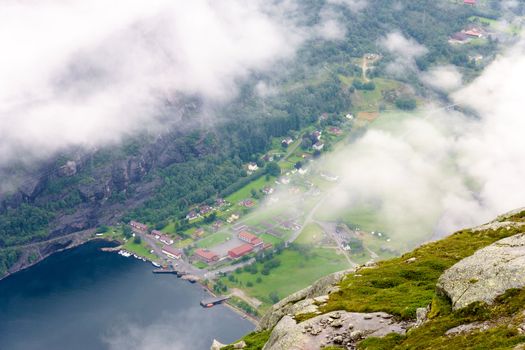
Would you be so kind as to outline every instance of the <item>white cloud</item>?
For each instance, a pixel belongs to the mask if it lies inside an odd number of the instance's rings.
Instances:
[[[452,111],[427,109],[417,113],[417,117],[406,119],[387,129],[371,130],[355,143],[332,155],[327,156],[326,161],[342,178],[330,197],[330,211],[347,212],[353,208],[360,207],[374,208],[381,225],[387,228],[396,244],[408,243],[407,248],[429,238],[433,233],[439,235],[448,234],[458,229],[483,223],[502,213],[525,205],[525,149],[522,83],[522,78],[525,74],[525,44],[520,43],[489,66],[478,79],[453,95],[455,101],[464,107],[469,107],[478,113],[477,117]]]
[[[426,84],[436,89],[444,91],[449,92],[456,89],[460,87],[462,83],[462,76],[456,66],[448,65],[444,66],[440,66],[432,67],[428,72],[423,72],[421,76],[421,80]]]
[[[327,3],[337,5],[342,5],[347,6],[350,10],[354,12],[358,12],[362,10],[368,6],[368,0],[327,0]]]
[[[0,77],[0,158],[2,163],[21,156],[48,155],[65,146],[72,145],[91,146],[106,142],[118,141],[123,135],[145,129],[157,128],[156,117],[165,114],[161,102],[174,97],[177,93],[198,94],[212,101],[225,101],[236,93],[236,81],[249,75],[251,71],[270,67],[277,60],[290,58],[303,37],[286,19],[278,16],[282,9],[261,0],[249,2],[239,0],[213,1],[209,0],[173,1],[115,0],[109,7],[106,1],[57,0],[19,1],[10,0],[0,3]]]
[[[396,76],[401,76],[409,71],[413,71],[417,70],[415,59],[427,53],[428,49],[413,39],[405,37],[401,32],[394,31],[379,40],[379,44],[386,50],[394,56],[394,61],[387,65],[387,72]]]
[[[346,7],[356,14],[368,6],[368,0],[327,0],[325,5],[321,9],[319,14],[320,18],[318,25],[313,28],[314,36],[317,36],[325,40],[340,40],[344,38],[347,32],[345,21],[350,19],[343,17],[338,6],[342,6]]]
[[[212,343],[212,333],[223,342],[234,341],[236,337],[253,328],[249,324],[234,321],[239,320],[239,316],[228,310],[221,310],[216,312],[226,312],[231,314],[222,314],[219,318],[240,328],[225,332],[220,323],[217,323],[217,316],[212,314],[207,317],[202,316],[202,309],[190,308],[185,308],[174,314],[164,312],[158,315],[157,319],[146,325],[136,323],[129,319],[123,318],[108,330],[102,340],[110,350],[148,350],[152,349],[167,350],[208,349]]]
[[[344,38],[346,34],[346,29],[343,24],[341,16],[333,9],[328,7],[321,8],[320,17],[320,21],[318,25],[314,27],[314,31],[317,35],[323,39],[328,40],[339,40]]]

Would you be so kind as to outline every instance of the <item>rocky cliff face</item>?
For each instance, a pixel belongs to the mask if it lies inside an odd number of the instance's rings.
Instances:
[[[129,154],[122,150],[93,150],[89,152],[71,152],[65,160],[53,159],[37,167],[21,171],[17,191],[8,194],[0,192],[0,215],[11,208],[16,208],[25,203],[36,205],[61,201],[76,193],[82,201],[61,210],[49,228],[49,239],[70,233],[95,227],[101,224],[113,224],[126,211],[142,204],[153,192],[160,182],[157,178],[147,176],[157,170],[173,164],[187,161],[189,157],[201,157],[215,151],[202,145],[189,149],[182,139],[185,133],[174,131],[156,139],[141,144]],[[111,201],[112,197],[122,193],[126,194],[126,200]]]
[[[353,271],[345,271],[325,277],[313,285],[286,298],[275,305],[262,319],[256,332],[234,346],[221,347],[225,349],[242,348],[251,350],[320,349],[327,347],[335,349],[446,349],[495,348],[524,349],[525,342],[525,207],[501,216],[492,222],[473,229],[461,231],[441,241],[425,245],[402,257],[381,263],[373,267],[359,267]],[[410,317],[403,316],[403,305],[392,305],[389,299],[398,299],[407,305],[420,305]],[[419,267],[429,267],[443,272],[437,277],[418,275]],[[341,297],[353,298],[363,300],[356,304]],[[433,281],[434,291],[428,290],[426,281]],[[353,312],[354,308],[371,312]],[[478,247],[471,251],[464,247]],[[394,310],[393,314],[383,311]]]

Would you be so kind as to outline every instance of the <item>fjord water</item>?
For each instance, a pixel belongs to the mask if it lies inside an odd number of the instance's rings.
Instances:
[[[214,338],[224,342],[234,341],[254,328],[252,324],[222,305],[207,309],[201,307],[198,302],[209,295],[198,285],[192,285],[172,275],[153,275],[151,264],[98,250],[106,244],[99,242],[91,242],[77,248],[56,254],[33,267],[0,281],[0,349],[6,350],[61,349],[116,349],[168,349],[172,350],[187,349],[209,349]]]

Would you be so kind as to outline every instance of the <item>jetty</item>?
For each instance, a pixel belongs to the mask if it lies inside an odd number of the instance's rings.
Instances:
[[[230,298],[229,296],[217,296],[219,297],[214,297],[206,299],[201,300],[200,305],[203,307],[212,307],[212,306],[220,304]]]
[[[152,272],[155,274],[174,274],[180,277],[187,275],[189,273],[183,270],[179,270],[172,268],[157,268],[159,269],[154,269]]]

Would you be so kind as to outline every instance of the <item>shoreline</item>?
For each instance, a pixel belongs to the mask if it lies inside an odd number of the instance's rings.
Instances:
[[[257,327],[259,324],[259,319],[256,317],[233,305],[227,300],[220,304],[230,309],[236,313],[240,315],[245,319],[249,321],[255,326]],[[209,294],[214,297],[218,296],[205,285],[198,281],[199,285],[202,286],[205,291]]]
[[[95,229],[89,229],[87,230],[79,231],[47,241],[31,243],[20,247],[12,247],[21,249],[21,256],[15,264],[9,268],[6,274],[0,277],[0,281],[1,281],[13,275],[36,265],[52,255],[64,251],[75,248],[92,241],[103,241],[109,243],[121,244],[119,242],[114,240],[93,236]],[[41,249],[51,248],[54,245],[63,245],[62,247],[42,253]],[[31,253],[35,254],[38,252],[37,257],[34,261],[28,262],[27,258]]]
[[[259,324],[259,319],[256,317],[248,313],[234,305],[233,305],[226,300],[221,304],[228,308],[242,317],[242,318],[247,320],[255,326],[257,327]],[[195,282],[186,281],[192,284],[197,284],[205,290],[209,295],[213,297],[218,297],[207,285],[203,284],[201,278]],[[119,244],[118,246],[107,248],[100,248],[101,251],[112,253],[118,253],[118,251],[123,250],[122,246],[122,242],[118,242]],[[141,259],[145,259],[148,263],[152,264],[152,262],[160,263],[158,261],[154,261],[146,257],[138,255]],[[183,280],[179,277],[178,279]]]
[[[43,255],[39,254],[37,259],[30,263],[20,264],[3,276],[0,276],[0,282],[5,279],[22,271],[34,266],[43,261],[52,255],[75,248],[90,242],[94,242],[98,241],[105,242],[109,244],[116,244],[112,247],[102,247],[98,249],[101,251],[111,253],[118,253],[118,251],[122,250],[122,242],[116,240],[100,237],[93,237],[94,230],[87,230],[73,233],[69,236],[74,236],[75,240],[71,241],[65,246],[56,250],[51,251]],[[257,318],[241,309],[225,301],[225,302],[221,304],[227,307],[251,323],[255,326],[258,326],[259,321]],[[216,297],[216,294],[199,280],[195,282],[206,291],[211,297]],[[51,242],[38,242],[31,245],[32,247],[45,246]],[[137,255],[146,260],[145,262],[152,264],[154,261],[148,258]],[[32,250],[31,247],[22,253],[27,256]],[[63,239],[66,237],[59,237]]]

